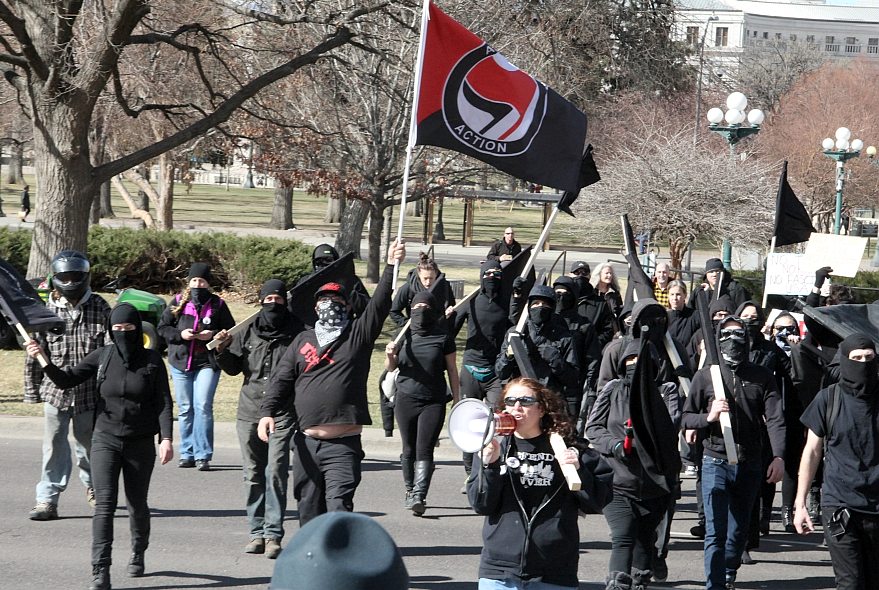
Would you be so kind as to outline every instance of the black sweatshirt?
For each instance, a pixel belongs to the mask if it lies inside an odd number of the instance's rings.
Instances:
[[[105,371],[105,377],[99,385],[99,397],[96,409],[95,431],[108,433],[116,436],[130,438],[150,436],[160,432],[163,438],[172,438],[172,404],[166,368],[161,356],[157,351],[146,349],[133,359],[128,369],[124,365],[113,343],[91,352],[77,365],[63,369],[51,364],[43,369],[46,376],[63,389],[71,388],[97,375],[102,355],[108,347],[112,348]]]
[[[466,319],[468,327],[467,338],[461,364],[479,367],[489,367],[493,368],[500,352],[500,347],[507,330],[510,326],[507,309],[501,302],[500,295],[491,300],[481,291],[471,299],[463,312],[457,314],[454,321],[453,334],[457,334]]]
[[[393,266],[387,266],[368,304],[360,316],[352,321],[335,341],[325,347],[319,347],[314,329],[304,330],[292,342],[273,373],[260,409],[261,417],[275,416],[286,406],[291,395],[299,426],[302,430],[321,425],[334,424],[367,425],[372,423],[367,404],[367,383],[373,346],[380,333],[391,305]]]

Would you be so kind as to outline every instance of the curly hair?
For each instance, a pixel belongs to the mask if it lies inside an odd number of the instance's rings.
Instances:
[[[535,380],[525,377],[518,377],[511,380],[504,386],[502,395],[497,403],[497,411],[505,410],[504,398],[510,388],[518,385],[527,388],[533,392],[544,412],[540,425],[544,433],[555,432],[562,436],[566,443],[570,445],[574,442],[574,425],[568,413],[564,400],[553,390]]]
[[[177,306],[171,308],[171,312],[174,318],[177,319],[184,308],[187,302],[189,302],[191,298],[191,290],[188,284],[181,294],[179,302]]]

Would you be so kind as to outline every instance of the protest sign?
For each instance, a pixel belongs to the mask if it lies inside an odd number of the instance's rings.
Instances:
[[[812,233],[805,251],[806,263],[813,273],[818,269],[827,266],[832,267],[834,276],[853,277],[857,274],[867,243],[867,238],[830,234]]]
[[[794,253],[770,253],[767,258],[765,293],[769,294],[784,295],[807,295],[810,291],[815,279],[815,268],[812,267],[804,254]]]

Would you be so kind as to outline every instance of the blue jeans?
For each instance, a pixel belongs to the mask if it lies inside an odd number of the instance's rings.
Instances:
[[[71,410],[60,410],[48,403],[44,403],[44,434],[41,478],[36,487],[36,501],[40,503],[45,502],[57,505],[61,494],[67,487],[72,470],[71,450],[68,438],[71,421],[73,425],[73,431],[75,442],[74,448],[81,481],[86,488],[92,488],[92,482],[89,458],[94,420],[94,410],[73,414]]]
[[[707,590],[723,589],[727,581],[735,581],[737,571],[741,564],[741,556],[746,544],[751,511],[758,493],[763,472],[761,460],[746,461],[738,465],[731,465],[726,460],[704,455],[702,462],[702,489],[705,517],[704,559]]]
[[[290,462],[290,441],[293,431],[292,419],[276,419],[275,431],[270,436],[267,444],[257,437],[257,423],[237,419],[236,427],[242,454],[247,515],[250,526],[250,537],[283,539],[284,533],[283,522],[287,504],[288,477]]]
[[[211,460],[213,452],[213,422],[213,400],[220,375],[219,371],[206,367],[191,371],[182,371],[172,366],[170,370],[174,386],[176,402],[178,407],[179,445],[179,459],[184,460]]]
[[[540,581],[519,581],[507,579],[508,580],[498,580],[483,578],[479,578],[478,585],[478,590],[569,590],[576,587],[561,586]]]

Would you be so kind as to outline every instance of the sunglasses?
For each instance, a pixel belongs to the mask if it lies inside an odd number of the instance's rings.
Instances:
[[[746,335],[746,330],[739,328],[726,328],[720,330],[720,339],[724,340],[732,338],[744,339]]]
[[[523,407],[529,407],[534,405],[537,403],[537,399],[533,397],[529,396],[522,396],[520,397],[508,397],[504,398],[504,402],[505,406],[510,407],[514,406],[517,402]]]

